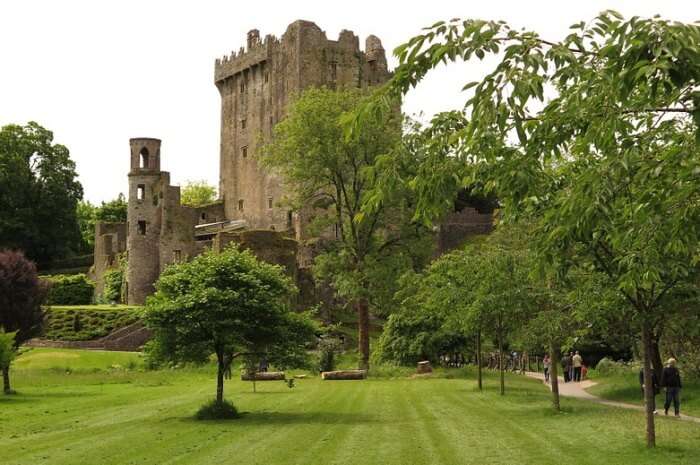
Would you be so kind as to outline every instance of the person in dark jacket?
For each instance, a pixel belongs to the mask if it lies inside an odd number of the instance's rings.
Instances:
[[[660,391],[658,381],[655,373],[652,369],[652,380],[653,398],[652,402],[653,408],[653,413],[655,414],[657,413],[656,404],[656,396]],[[644,369],[642,368],[639,373],[639,381],[641,388],[642,399],[644,400],[645,396],[644,387]]]
[[[570,354],[564,355],[561,360],[561,364],[563,371],[564,382],[566,383],[570,381],[571,381],[570,372],[570,371],[572,367],[572,359]]]
[[[679,371],[676,367],[676,361],[674,358],[670,358],[667,362],[667,366],[663,370],[661,378],[661,384],[666,390],[666,395],[664,407],[666,416],[668,415],[668,411],[672,401],[673,402],[675,414],[676,417],[680,417],[680,393],[682,386],[681,379]]]

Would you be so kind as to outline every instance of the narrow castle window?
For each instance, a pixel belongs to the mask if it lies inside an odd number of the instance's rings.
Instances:
[[[145,186],[144,184],[141,184],[137,185],[137,200],[139,201],[143,201],[145,197]]]
[[[239,199],[238,204],[238,209],[239,211],[243,211],[244,207],[244,201],[243,199]]]
[[[146,233],[146,221],[142,220],[139,220],[138,223],[138,231],[140,235],[145,235]]]
[[[269,73],[265,72],[264,75],[264,83],[268,83],[269,77]]]
[[[273,208],[273,197],[269,197],[268,200],[268,208],[271,209]]]
[[[181,250],[176,250],[173,250],[173,261],[176,262],[180,262],[181,260]]]
[[[206,213],[202,212],[204,213],[201,213],[201,220],[206,220]]]
[[[248,151],[248,147],[246,146],[245,146],[241,148],[241,154],[243,158],[247,158]]]
[[[291,210],[287,212],[287,227],[290,228],[292,227],[293,214]]]
[[[140,168],[141,168],[145,169],[149,167],[149,152],[147,148],[143,147],[140,152],[139,157],[140,155]]]
[[[246,129],[246,125],[247,121],[246,119],[241,119],[241,129]]]

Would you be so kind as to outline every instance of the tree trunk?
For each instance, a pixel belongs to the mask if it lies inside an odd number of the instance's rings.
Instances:
[[[498,332],[499,367],[500,375],[500,395],[504,395],[505,391],[504,370],[504,357],[503,350],[502,335],[500,329]]]
[[[654,392],[652,380],[652,344],[652,331],[649,324],[646,320],[643,324],[642,334],[643,350],[643,363],[644,391],[646,418],[646,442],[648,448],[655,448],[655,427],[653,410]]]
[[[477,374],[478,388],[481,392],[483,390],[482,379],[482,364],[481,341],[481,331],[477,331],[476,338],[477,365]]]
[[[9,394],[11,393],[11,389],[9,373],[10,368],[9,367],[3,367],[2,369],[3,383],[3,390],[5,394]]]
[[[366,298],[359,298],[356,304],[356,308],[358,316],[358,351],[360,356],[359,361],[359,369],[364,370],[369,369],[369,355],[370,351],[369,330],[369,305]]]
[[[220,405],[223,401],[224,380],[225,370],[224,361],[223,363],[222,357],[217,355],[218,359],[217,385],[216,398],[216,402]]]
[[[553,342],[550,346],[550,363],[549,376],[551,387],[552,395],[553,407],[556,412],[560,411],[560,400],[558,382],[559,351]]]

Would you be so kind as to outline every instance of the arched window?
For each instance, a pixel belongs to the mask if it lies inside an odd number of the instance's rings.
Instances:
[[[143,147],[140,152],[140,168],[147,169],[149,166],[149,152],[147,148]]]

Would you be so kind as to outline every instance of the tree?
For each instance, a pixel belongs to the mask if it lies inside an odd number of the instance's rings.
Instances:
[[[257,260],[249,251],[241,251],[232,246],[219,254],[209,251],[188,262],[170,266],[161,275],[156,285],[156,293],[146,301],[145,323],[154,331],[154,351],[164,359],[182,362],[205,362],[213,352],[217,358],[217,380],[216,403],[223,404],[224,375],[230,371],[233,360],[241,356],[263,356],[278,367],[297,366],[303,363],[306,357],[305,344],[313,340],[315,328],[306,314],[291,312],[289,303],[295,288],[290,279],[283,274],[281,267]]]
[[[24,342],[40,332],[43,321],[43,313],[41,305],[47,295],[47,285],[38,278],[35,264],[25,258],[23,253],[14,251],[0,250],[0,329],[8,333],[14,333],[15,350]],[[4,393],[10,393],[11,389],[9,373],[10,369],[9,363],[2,368]]]
[[[63,257],[80,248],[80,233],[76,216],[76,207],[83,194],[82,187],[78,181],[74,163],[70,158],[68,149],[62,145],[53,143],[53,134],[33,121],[24,126],[8,125],[0,128],[0,247],[23,250],[31,259],[43,262]]]
[[[208,204],[214,202],[216,199],[216,188],[203,180],[198,181],[188,181],[182,189],[181,192],[181,204],[189,206],[196,207]]]
[[[123,193],[119,193],[116,199],[106,202],[102,202],[100,206],[95,209],[95,220],[108,223],[123,223],[127,221],[127,214],[128,204]]]
[[[428,219],[443,209],[443,198],[479,178],[501,201],[505,216],[531,215],[542,218],[541,227],[533,237],[548,264],[556,268],[590,264],[607,276],[607,284],[625,299],[642,336],[645,384],[647,445],[653,448],[655,440],[650,363],[654,330],[664,317],[663,304],[676,287],[695,280],[700,232],[699,181],[700,99],[700,26],[659,19],[624,18],[608,10],[593,20],[572,25],[572,33],[559,43],[543,39],[536,32],[513,30],[506,23],[475,20],[439,22],[395,50],[401,63],[389,84],[371,105],[364,107],[353,121],[357,134],[362,121],[390,111],[393,100],[417,84],[432,69],[442,63],[498,54],[498,64],[482,80],[465,85],[473,92],[463,110],[437,115],[428,130],[434,143],[419,172],[410,182],[419,195],[420,214]]]
[[[429,248],[425,244],[425,228],[411,221],[413,207],[405,189],[385,189],[380,202],[369,197],[378,180],[373,173],[373,167],[383,155],[394,152],[403,162],[396,170],[403,172],[414,166],[415,156],[400,138],[400,116],[396,111],[364,123],[361,137],[350,140],[345,137],[341,119],[359,106],[366,95],[360,90],[333,91],[321,87],[307,90],[290,105],[287,117],[275,127],[272,142],[264,148],[261,158],[263,164],[280,173],[289,184],[291,195],[289,201],[312,231],[327,239],[324,250],[314,259],[314,274],[319,281],[330,282],[339,296],[351,302],[358,316],[358,349],[361,369],[369,365],[369,311],[375,297],[387,295],[386,288],[395,284],[395,276],[429,257]],[[369,213],[362,212],[362,205],[372,199],[380,205]]]
[[[80,252],[86,253],[90,253],[94,250],[95,228],[95,221],[96,207],[88,201],[78,201],[76,208],[76,216],[78,223],[82,240],[80,250]]]

